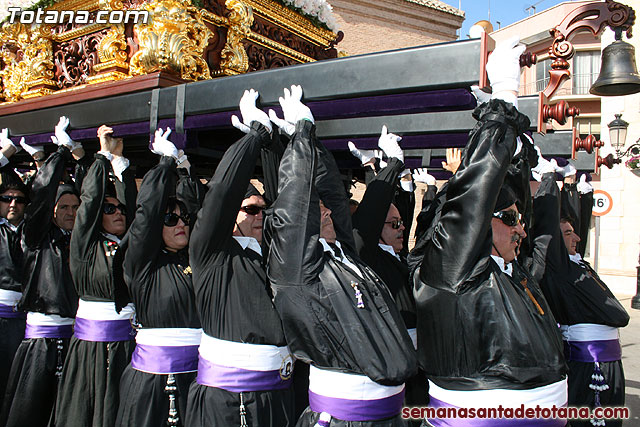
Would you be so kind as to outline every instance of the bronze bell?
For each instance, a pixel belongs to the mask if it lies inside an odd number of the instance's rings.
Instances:
[[[602,51],[602,59],[600,73],[597,80],[593,84],[590,89],[590,93],[594,95],[605,96],[616,96],[627,95],[640,92],[640,76],[637,71],[634,47],[630,44],[621,40],[616,40]]]

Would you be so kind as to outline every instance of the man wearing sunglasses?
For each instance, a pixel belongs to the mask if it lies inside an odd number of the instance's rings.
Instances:
[[[115,138],[110,127],[103,125],[97,131],[100,148],[82,183],[81,204],[77,213],[70,244],[70,267],[74,285],[79,298],[74,330],[60,380],[56,414],[56,424],[72,427],[115,425],[118,405],[118,395],[110,391],[119,389],[121,374],[128,363],[135,345],[131,323],[134,311],[125,285],[118,273],[121,269],[122,257],[118,252],[127,228],[127,208],[121,201],[127,203],[133,211],[136,193],[135,181],[127,159],[123,155],[123,138]]]
[[[555,173],[544,173],[534,199],[534,226],[532,232],[535,240],[548,242],[546,252],[540,254],[545,257],[545,268],[535,272],[540,281],[543,292],[562,331],[565,355],[569,369],[568,386],[568,405],[576,407],[593,407],[625,406],[625,378],[621,359],[622,351],[619,339],[619,328],[627,326],[630,317],[625,309],[598,275],[576,250],[580,239],[574,230],[571,219],[561,218],[561,195],[555,180]],[[585,427],[591,425],[590,421],[573,420],[570,425]],[[622,426],[622,420],[606,420],[606,426]]]
[[[31,203],[26,207],[21,239],[23,254],[23,296],[17,308],[27,311],[25,338],[20,345],[14,359],[0,418],[0,425],[11,426],[47,426],[55,413],[55,405],[59,378],[67,352],[78,304],[78,297],[74,288],[69,266],[69,248],[70,236],[80,201],[74,186],[60,183],[65,172],[65,163],[72,161],[72,154],[80,159],[84,152],[80,145],[71,140],[65,130],[70,121],[62,116],[55,128],[54,142],[58,145],[57,151],[51,154],[35,176],[30,196]]]
[[[418,356],[429,381],[430,406],[467,408],[530,407],[563,407],[567,401],[566,369],[557,324],[535,279],[515,261],[520,240],[526,236],[516,204],[517,196],[505,180],[521,141],[519,136],[530,126],[529,119],[516,108],[520,73],[519,58],[525,49],[516,37],[497,46],[489,58],[487,69],[493,90],[492,99],[476,108],[473,116],[479,121],[470,134],[459,169],[448,182],[444,203],[420,246],[425,250],[422,260],[413,277],[418,319]],[[567,419],[509,419],[508,425],[566,426]],[[449,424],[446,420],[427,418],[424,425],[441,426]],[[459,425],[476,425],[480,420],[459,420]]]
[[[5,191],[0,190],[0,217],[5,218],[11,225],[17,229],[17,226],[21,223],[24,216],[24,209],[28,201],[24,191],[20,189],[16,186],[16,188],[7,188],[7,186],[3,186]],[[24,185],[19,186],[24,188]]]
[[[190,388],[186,424],[191,427],[220,426],[236,426],[285,427],[295,425],[292,374],[293,360],[288,350],[279,315],[274,307],[264,268],[261,248],[264,199],[250,183],[258,156],[271,139],[272,126],[267,114],[256,107],[258,91],[246,90],[240,101],[240,110],[244,124],[235,115],[231,122],[246,134],[226,151],[208,185],[208,190],[193,230],[190,246],[190,254],[197,307],[202,323],[203,333],[199,351],[198,377]]]
[[[20,232],[18,226],[22,221],[25,206],[27,202],[25,195],[27,192],[26,187],[11,165],[7,164],[0,169],[0,395],[4,396],[6,386],[14,356],[24,336],[26,314],[22,311],[18,311],[16,307],[22,296],[22,275],[20,269],[21,250],[20,245]],[[12,141],[5,134],[6,130],[0,133],[2,145],[0,153],[1,159],[9,159],[16,150]]]

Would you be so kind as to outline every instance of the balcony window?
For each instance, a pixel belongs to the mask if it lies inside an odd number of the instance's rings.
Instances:
[[[540,92],[545,89],[549,81],[549,73],[551,62],[550,58],[543,61],[539,61],[536,65],[536,92]]]
[[[576,52],[576,53],[573,59],[573,69],[572,76],[573,94],[580,95],[589,94],[589,90],[593,83],[598,77],[600,70],[600,51],[589,51],[585,52]]]

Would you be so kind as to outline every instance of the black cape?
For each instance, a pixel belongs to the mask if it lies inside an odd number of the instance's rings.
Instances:
[[[554,318],[535,280],[515,262],[513,278],[504,273],[490,257],[492,243],[491,220],[497,198],[516,146],[516,136],[529,126],[528,118],[503,101],[493,100],[475,109],[474,115],[479,121],[472,131],[459,169],[448,183],[445,200],[431,234],[423,249],[423,260],[415,275],[414,293],[418,311],[418,351],[420,363],[429,378],[440,387],[456,390],[501,389],[529,389],[554,383],[563,379],[566,373],[561,338]],[[536,302],[526,293],[525,284]]]
[[[263,144],[270,141],[268,130],[257,122],[253,122],[249,133],[234,144],[226,151],[211,180],[194,228],[189,250],[197,305],[204,333],[212,337],[233,342],[282,346],[286,343],[279,316],[272,302],[261,255],[250,249],[244,249],[232,236],[237,215]],[[293,389],[236,393],[194,382],[189,393],[187,424],[191,427],[214,425],[240,425],[240,398],[244,403],[248,425],[273,426],[293,426],[294,397]]]

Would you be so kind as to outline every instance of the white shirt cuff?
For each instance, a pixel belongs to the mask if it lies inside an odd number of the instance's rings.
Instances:
[[[122,173],[129,167],[130,163],[128,159],[122,156],[113,156],[111,162],[114,174],[122,182]]]

